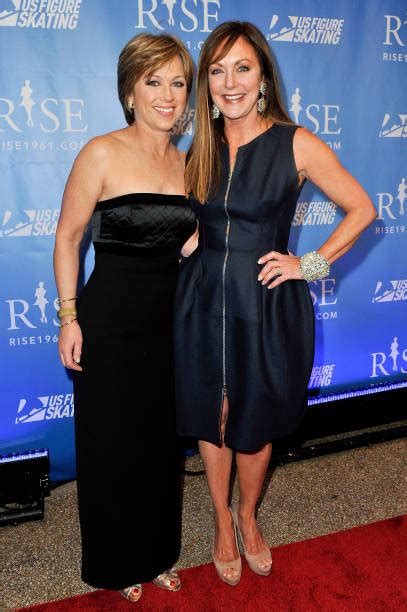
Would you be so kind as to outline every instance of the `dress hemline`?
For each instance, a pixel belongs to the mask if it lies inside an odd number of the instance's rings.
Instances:
[[[101,580],[93,580],[82,573],[81,576],[82,581],[94,588],[98,589],[117,590],[121,590],[133,585],[146,583],[150,582],[160,574],[172,568],[179,559],[180,551],[174,557],[170,557],[166,563],[156,566],[156,569],[150,570],[148,573],[139,575],[136,577],[132,576],[130,579],[120,583]]]

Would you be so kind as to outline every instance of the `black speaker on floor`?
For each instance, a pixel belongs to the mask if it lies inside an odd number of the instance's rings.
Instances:
[[[25,521],[43,519],[44,515],[44,497],[49,495],[49,458],[48,449],[38,449],[29,451],[11,453],[4,455],[0,455],[0,526],[19,523]]]

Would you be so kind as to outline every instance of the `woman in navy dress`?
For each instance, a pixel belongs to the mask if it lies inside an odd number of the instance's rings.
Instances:
[[[239,582],[241,571],[235,528],[240,531],[247,561],[254,572],[268,576],[272,564],[270,552],[256,523],[255,510],[271,455],[272,440],[291,432],[298,426],[306,406],[307,386],[313,363],[314,345],[314,314],[306,281],[321,278],[329,272],[329,265],[349,249],[363,230],[375,218],[375,210],[364,190],[342,166],[328,147],[304,128],[294,125],[282,106],[275,68],[267,42],[259,30],[249,23],[227,22],[214,30],[203,45],[198,69],[196,130],[186,169],[187,187],[192,193],[192,203],[199,220],[199,243],[197,249],[183,264],[176,300],[176,381],[178,428],[180,434],[198,438],[215,512],[214,563],[221,579],[233,586]],[[287,247],[292,217],[305,179],[310,179],[345,210],[345,218],[318,251],[298,257],[288,253]],[[235,451],[240,493],[239,503],[228,508],[228,495],[233,451]]]
[[[183,44],[173,37],[144,34],[130,40],[120,55],[118,69],[119,97],[129,126],[91,140],[77,157],[65,190],[55,249],[55,272],[61,306],[59,350],[63,364],[74,372],[78,500],[82,542],[82,580],[95,587],[119,590],[129,601],[136,602],[142,594],[142,582],[153,581],[158,586],[174,592],[180,588],[180,579],[172,567],[178,558],[180,545],[180,517],[177,456],[173,394],[173,311],[180,250],[196,227],[195,217],[184,194],[184,156],[170,141],[171,129],[184,111],[192,82],[193,64]],[[89,221],[95,250],[95,268],[76,301],[80,242]]]

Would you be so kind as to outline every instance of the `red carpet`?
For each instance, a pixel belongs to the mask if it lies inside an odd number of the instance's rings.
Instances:
[[[345,612],[353,611],[384,612],[407,610],[407,515],[277,548],[273,552],[274,567],[271,575],[266,578],[254,575],[244,561],[242,580],[237,587],[230,587],[218,581],[212,564],[191,568],[181,572],[183,587],[178,593],[170,594],[149,584],[144,586],[142,599],[136,604],[130,604],[114,592],[101,590],[72,598],[27,608],[34,612],[53,612],[77,610],[149,610],[186,612],[235,611],[306,612],[310,611]]]

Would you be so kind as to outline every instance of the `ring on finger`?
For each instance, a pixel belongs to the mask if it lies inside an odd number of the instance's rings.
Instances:
[[[275,271],[276,276],[281,276],[283,274],[283,270],[280,268],[276,268]]]

